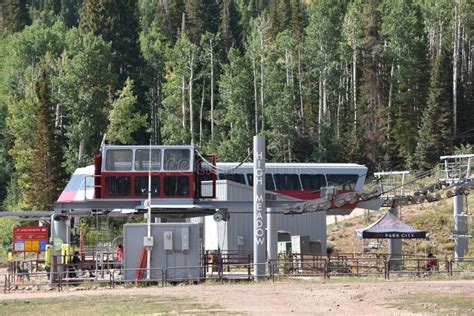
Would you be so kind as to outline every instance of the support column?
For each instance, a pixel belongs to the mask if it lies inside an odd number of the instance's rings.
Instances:
[[[458,262],[462,262],[463,258],[465,254],[468,250],[468,239],[465,237],[468,233],[467,218],[463,212],[464,208],[464,194],[459,194],[454,197],[454,222],[455,258]]]
[[[396,270],[401,266],[402,252],[402,240],[400,239],[389,239],[389,262],[390,270]],[[392,206],[389,211],[398,218],[398,209],[396,206]]]
[[[254,249],[253,253],[254,273],[255,280],[263,280],[265,276],[265,266],[266,262],[265,257],[265,230],[266,226],[265,219],[266,221],[265,212],[266,208],[265,197],[265,136],[254,136],[253,140],[254,142],[254,172],[253,200],[254,230]]]
[[[59,258],[61,254],[61,250],[56,250],[56,244],[54,240],[61,239],[62,243],[66,243],[68,239],[67,233],[68,235],[68,229],[65,221],[62,216],[57,216],[58,220],[54,219],[57,214],[53,214],[51,217],[51,242],[52,246],[51,255],[51,271],[50,284],[58,276],[53,273],[58,272],[62,272],[61,269],[56,269],[55,263],[60,265],[61,261]],[[54,256],[56,256],[57,260],[53,260]]]
[[[277,226],[278,228],[276,209],[274,208],[267,208],[267,251],[268,261],[270,264],[274,264],[278,258],[278,235]]]

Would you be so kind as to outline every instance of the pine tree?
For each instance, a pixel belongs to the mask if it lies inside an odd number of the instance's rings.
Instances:
[[[34,90],[37,100],[34,106],[34,113],[35,129],[32,133],[33,141],[33,148],[30,163],[30,185],[25,188],[24,196],[26,201],[34,210],[43,211],[50,211],[62,188],[64,176],[62,166],[62,156],[60,143],[54,127],[54,113],[46,70],[42,70],[39,80],[34,83]]]
[[[239,23],[240,16],[238,10],[236,6],[235,0],[223,0],[220,4],[220,16],[219,31],[221,39],[223,56],[222,60],[225,60],[230,48],[233,47],[240,49],[242,49],[241,27]]]
[[[448,78],[446,68],[446,61],[439,55],[434,62],[430,84],[427,104],[423,113],[421,125],[418,135],[418,140],[414,160],[415,167],[420,170],[427,170],[432,168],[439,160],[439,156],[451,154],[453,149],[452,136],[453,136],[452,113],[449,112],[450,97],[449,88],[445,79]]]
[[[22,30],[25,26],[30,24],[31,22],[28,12],[26,4],[26,0],[5,0],[5,3],[3,5],[3,12],[4,26],[7,31],[12,32],[17,32]]]
[[[184,0],[171,0],[165,1],[161,0],[156,2],[156,6],[154,16],[154,24],[157,29],[163,34],[169,43],[171,45],[175,43],[179,36],[182,24],[182,19],[185,8]]]
[[[122,84],[128,77],[135,79],[138,75],[139,67],[141,62],[139,51],[139,30],[137,0],[84,0],[80,18],[80,29],[85,32],[90,32],[97,36],[101,36],[107,42],[111,42],[114,56],[113,65],[113,70],[119,77],[119,84]]]
[[[186,32],[190,41],[195,44],[199,44],[201,37],[205,32],[216,33],[218,29],[219,17],[219,9],[215,0],[187,0],[185,7],[186,19],[185,18]]]
[[[365,33],[363,69],[361,81],[361,101],[365,107],[364,112],[361,118],[361,123],[365,126],[364,139],[364,152],[370,168],[374,169],[378,169],[384,154],[383,149],[386,136],[385,129],[387,125],[386,119],[387,115],[384,105],[383,87],[384,85],[382,74],[382,58],[380,54],[382,44],[379,32],[380,24],[380,16],[377,10],[380,0],[367,0],[363,6],[363,20]]]

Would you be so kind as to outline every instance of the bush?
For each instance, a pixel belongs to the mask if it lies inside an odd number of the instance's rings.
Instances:
[[[13,239],[13,229],[16,225],[12,218],[8,217],[7,217],[0,218],[0,262],[5,264],[6,260],[6,254],[8,249],[12,247]]]

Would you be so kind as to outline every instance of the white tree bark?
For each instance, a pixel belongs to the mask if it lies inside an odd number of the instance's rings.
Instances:
[[[456,135],[457,132],[457,87],[458,75],[459,53],[459,41],[460,25],[459,10],[460,0],[455,0],[454,9],[453,34],[453,76],[452,80],[453,88],[453,130]]]
[[[205,91],[205,82],[203,78],[202,90],[202,94],[200,107],[199,120],[199,144],[202,145],[203,143],[203,111],[204,107]]]
[[[213,144],[214,142],[214,69],[213,50],[214,46],[212,37],[211,36],[209,46],[210,44],[210,97],[210,101],[211,111],[210,115],[211,125],[211,140]],[[204,99],[204,95],[203,93],[203,97]]]
[[[352,83],[353,101],[354,121],[354,128],[358,127],[357,126],[357,98],[357,76],[356,78],[357,73],[356,68],[357,70],[357,51],[355,43],[353,46],[352,65],[353,63],[352,70]]]
[[[185,87],[185,78],[183,74],[182,79],[181,89],[182,99],[182,125],[183,129],[186,129],[186,112]]]
[[[193,119],[194,115],[193,110],[193,93],[194,67],[194,51],[191,51],[190,54],[188,61],[189,75],[188,89],[189,97],[189,108],[190,114],[189,112],[190,126],[191,142],[193,145],[195,141],[194,136],[194,124]]]

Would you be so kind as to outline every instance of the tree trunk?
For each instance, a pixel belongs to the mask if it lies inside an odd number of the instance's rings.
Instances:
[[[298,47],[298,85],[299,89],[300,107],[300,118],[302,118],[304,117],[304,113],[303,94],[303,89],[302,76],[301,57],[300,50]]]
[[[453,131],[455,135],[457,132],[457,88],[458,74],[459,52],[459,31],[460,27],[459,8],[459,0],[455,0],[454,10],[453,33],[453,83]]]
[[[318,113],[318,139],[320,144],[321,129],[321,125],[322,121],[323,111],[322,112],[323,107],[322,102],[323,104],[322,98],[323,100],[322,77],[322,72],[320,72],[319,85],[319,96],[318,94],[319,99],[318,106],[319,104]]]
[[[392,105],[393,87],[394,68],[395,68],[393,61],[391,65],[390,77],[389,90],[388,103],[388,107],[389,117],[387,121],[388,131],[387,130],[388,136],[389,138],[390,136],[390,131],[389,133],[391,126],[391,111]]]
[[[194,74],[193,70],[194,58],[194,54],[192,51],[189,57],[189,72],[190,70],[189,77],[189,85],[188,83],[189,90],[188,88],[189,96],[189,107],[190,115],[189,113],[190,121],[190,125],[191,143],[194,144],[194,124],[193,119],[194,115],[193,110],[193,86]]]
[[[210,73],[210,101],[211,111],[210,115],[211,125],[211,142],[214,143],[214,69],[213,52],[213,48],[212,37],[210,40],[210,62],[211,66]],[[203,101],[204,99],[204,93],[203,95]]]
[[[203,113],[205,94],[205,82],[203,78],[202,90],[202,94],[200,107],[199,120],[199,145],[202,146],[203,142],[202,143],[203,137]]]
[[[186,129],[186,112],[185,95],[185,78],[183,74],[182,79],[181,91],[182,97],[182,125],[183,129]]]
[[[356,47],[354,44],[353,48],[352,65],[353,63],[352,72],[352,82],[353,100],[354,120],[354,130],[357,126],[357,80],[356,75],[357,75],[356,71],[357,67],[357,52]]]

